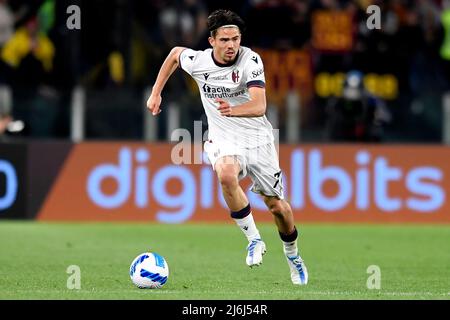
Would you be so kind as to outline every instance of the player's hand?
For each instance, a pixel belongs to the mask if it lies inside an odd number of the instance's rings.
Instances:
[[[162,100],[161,96],[159,95],[150,95],[149,99],[147,101],[147,107],[152,113],[155,116],[159,114],[161,112],[160,107]]]
[[[228,102],[222,99],[216,97],[215,102],[220,104],[217,110],[221,113],[222,116],[227,116],[227,117],[231,116],[232,112],[232,109]]]

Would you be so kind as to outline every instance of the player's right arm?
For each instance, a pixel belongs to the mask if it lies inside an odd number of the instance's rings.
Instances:
[[[162,91],[167,81],[175,70],[176,70],[179,64],[179,60],[181,52],[187,48],[181,47],[174,47],[166,58],[161,67],[154,85],[150,96],[147,102],[147,108],[151,111],[154,116],[159,114],[161,112],[160,107],[162,99],[161,96]]]

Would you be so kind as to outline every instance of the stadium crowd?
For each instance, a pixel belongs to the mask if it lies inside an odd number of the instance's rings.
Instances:
[[[70,108],[73,89],[79,85],[87,90],[87,106],[91,111],[87,125],[87,138],[142,138],[142,130],[134,128],[145,110],[142,104],[142,93],[154,80],[160,65],[173,46],[184,46],[199,50],[208,48],[206,24],[208,13],[218,8],[228,8],[243,16],[248,28],[243,35],[243,45],[272,52],[287,52],[299,50],[308,57],[311,86],[303,98],[301,119],[302,141],[403,141],[440,142],[442,138],[442,96],[450,90],[450,28],[448,20],[450,1],[440,0],[250,0],[243,1],[187,0],[98,0],[94,1],[82,0],[0,0],[0,134],[8,132],[8,122],[18,119],[25,121],[25,128],[20,134],[27,137],[68,138],[70,134]],[[349,103],[346,94],[319,94],[319,75],[344,74],[340,79],[342,87],[349,84],[348,73],[360,75],[359,83],[364,96],[370,95],[379,107],[372,108],[363,125],[376,121],[379,126],[376,136],[358,135],[363,129],[355,122],[345,125],[355,126],[355,131],[348,135],[329,129],[341,117],[356,119],[361,116],[356,109],[349,112],[345,108],[360,108],[366,102]],[[183,106],[180,116],[185,124],[202,118],[202,109],[195,88],[181,71],[169,84],[166,102],[173,100]],[[81,8],[81,30],[69,30],[66,25],[68,16],[67,7],[75,4]],[[365,11],[369,5],[377,5],[380,9],[381,29],[369,29],[366,24],[369,14]],[[394,85],[386,90],[384,77],[371,87],[379,89],[367,91],[368,74],[392,76]],[[283,128],[284,102],[276,101],[273,105],[279,109],[280,127]],[[268,66],[266,70],[267,81],[278,69]],[[334,17],[338,17],[342,23],[326,25]],[[164,123],[161,123],[159,138],[164,139]],[[329,37],[333,28],[337,29],[336,39]],[[3,89],[10,88],[11,100]],[[389,91],[390,95],[378,94]],[[298,91],[304,95],[304,88]],[[343,107],[335,108],[341,102]]]

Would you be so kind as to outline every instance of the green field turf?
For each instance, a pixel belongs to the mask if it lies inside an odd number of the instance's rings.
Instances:
[[[81,223],[70,224],[2,221],[0,225],[0,299],[177,299],[335,299],[450,299],[450,226],[410,226],[326,225],[306,224],[301,226],[301,250],[310,274],[309,284],[303,287],[291,285],[287,264],[282,253],[282,248],[274,224],[260,224],[259,228],[268,248],[263,265],[255,269],[248,268],[245,263],[246,243],[240,230],[232,224],[187,224],[181,225]],[[134,287],[128,275],[130,262],[139,254],[148,250],[156,252],[165,257],[170,267],[169,280],[161,290],[144,290]],[[66,272],[69,265],[78,265],[81,270],[81,290],[68,290],[66,284],[69,276]],[[381,290],[369,290],[366,285],[369,275],[366,270],[372,264],[381,268]]]

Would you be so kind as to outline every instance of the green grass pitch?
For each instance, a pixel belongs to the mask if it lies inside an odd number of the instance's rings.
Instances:
[[[240,230],[232,224],[190,224],[176,225],[109,223],[53,223],[2,221],[0,225],[0,299],[159,299],[182,300],[213,299],[263,300],[280,299],[450,299],[450,226],[390,225],[371,225],[297,224],[301,233],[300,240],[301,252],[308,268],[310,278],[307,286],[293,286],[290,281],[288,268],[275,227],[271,224],[260,224],[259,229],[267,245],[268,250],[261,267],[251,269],[245,265],[246,241]],[[162,289],[146,290],[135,288],[128,275],[130,263],[137,255],[146,251],[154,251],[164,256],[169,264],[170,271],[169,280]],[[367,268],[372,265],[378,265],[381,271],[381,286],[380,290],[367,288]],[[81,289],[67,289],[67,280],[70,275],[66,272],[69,265],[78,265],[81,271]]]

